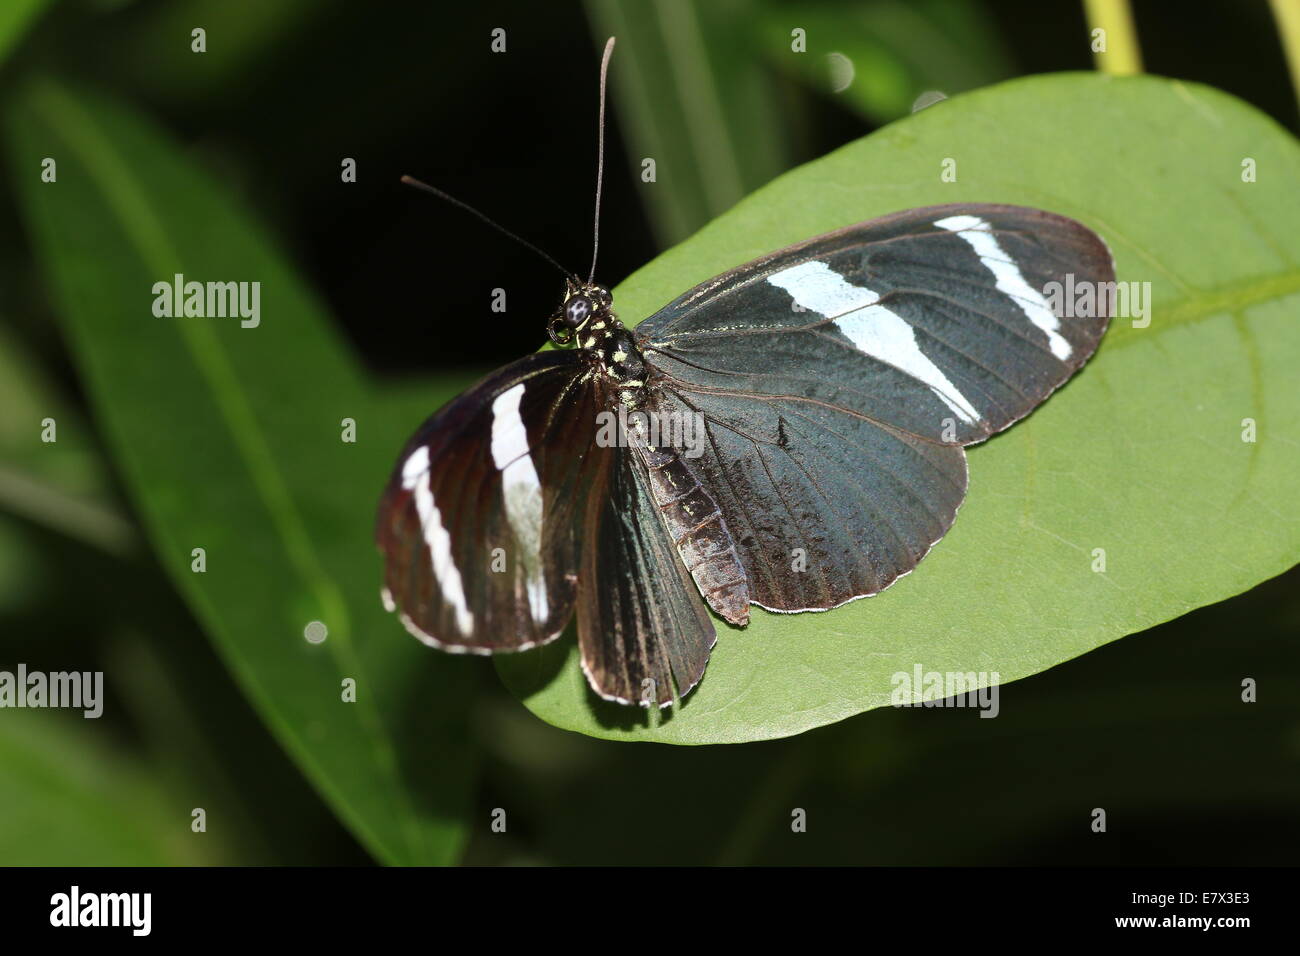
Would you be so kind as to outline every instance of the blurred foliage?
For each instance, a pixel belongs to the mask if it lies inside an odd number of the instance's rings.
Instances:
[[[33,179],[22,192],[42,260],[58,293],[76,357],[160,559],[207,628],[268,723],[377,857],[393,863],[449,862],[456,855],[459,816],[472,763],[459,741],[462,698],[450,687],[458,662],[439,656],[432,668],[416,642],[384,640],[392,624],[374,596],[378,570],[367,515],[356,521],[355,488],[381,487],[388,468],[383,450],[400,446],[403,432],[373,406],[357,371],[309,295],[232,203],[186,165],[157,133],[107,100],[75,94],[46,81],[15,101],[10,128],[14,168],[39,168],[43,156],[61,157],[58,189]],[[137,335],[140,292],[162,277],[257,276],[265,284],[267,324],[250,335],[240,323],[162,322],[149,335]],[[329,638],[318,649],[301,636],[309,621],[324,622]],[[361,430],[366,456],[340,437],[348,418]],[[407,718],[418,699],[432,700],[415,727]],[[356,682],[355,704],[342,702],[344,681]],[[195,547],[211,566],[194,572]]]
[[[756,7],[748,0],[656,0],[633,4],[611,0],[588,0],[596,41],[615,35],[618,49],[612,63],[611,92],[615,109],[626,118],[635,154],[655,163],[655,179],[645,191],[661,247],[678,242],[789,166],[781,147],[780,118],[760,49],[750,38],[747,22]]]
[[[4,60],[21,39],[29,26],[47,5],[50,0],[9,0],[0,6],[0,63]]]
[[[76,732],[71,724],[80,714],[50,716],[47,712],[15,711],[0,724],[0,805],[5,807],[4,825],[0,830],[0,859],[7,865],[181,865],[218,862],[223,851],[222,841],[206,844],[185,838],[186,827],[167,822],[169,817],[185,819],[190,808],[169,806],[156,772],[146,771],[134,756],[113,751],[99,735]]]
[[[980,5],[964,0],[881,0],[875,3],[849,5],[833,2],[766,5],[760,16],[764,49],[772,63],[829,96],[836,96],[876,125],[891,121],[909,113],[923,93],[937,93],[947,96],[984,86],[1013,75],[1001,40]],[[804,30],[806,46],[802,54],[792,51],[792,29]]]
[[[119,553],[135,546],[133,529],[120,512],[93,433],[75,406],[62,395],[20,342],[0,328],[0,406],[8,411],[0,420],[0,502],[6,510],[112,553]],[[56,435],[61,433],[62,443],[33,442],[47,418],[53,421]]]
[[[1261,863],[1294,861],[1300,732],[1294,640],[1300,623],[1297,573],[1004,688],[997,721],[962,710],[881,710],[787,739],[736,747],[627,747],[556,730],[520,708],[482,663],[427,654],[376,609],[377,560],[365,537],[384,459],[419,420],[485,367],[538,345],[540,320],[499,323],[485,336],[487,292],[509,278],[512,316],[545,315],[556,281],[522,253],[398,190],[399,173],[425,174],[573,263],[588,255],[597,48],[616,32],[602,274],[617,278],[709,221],[771,178],[906,113],[924,91],[961,92],[1009,75],[1090,67],[1085,24],[1078,4],[924,2],[479,4],[461,11],[408,2],[365,17],[340,0],[231,4],[212,0],[14,1],[0,6],[0,114],[9,133],[0,263],[0,668],[105,670],[109,696],[104,718],[0,710],[0,863],[338,863],[450,860],[466,840],[465,862]],[[1267,7],[1220,2],[1178,20],[1136,9],[1147,69],[1212,83],[1246,98],[1294,130],[1297,116]],[[288,288],[289,332],[266,349],[217,325],[190,329],[121,310],[122,297],[174,265]],[[193,534],[230,539],[231,590],[187,571]],[[338,677],[358,664],[381,693],[369,718],[338,714]],[[59,195],[42,195],[30,157],[40,141],[61,142]],[[331,605],[348,617],[323,648],[306,647],[301,624]],[[333,445],[343,404],[361,408],[363,457]],[[263,519],[248,541],[232,540],[222,517],[248,508]],[[853,65],[851,85],[828,92],[827,62],[838,51]],[[248,389],[243,413],[218,394],[227,373]],[[360,156],[360,183],[339,186],[339,157]],[[1100,838],[1086,828],[1092,807],[1108,807],[1112,831]],[[509,28],[510,55],[489,54],[488,30]],[[807,59],[790,57],[789,28],[807,29]],[[1260,680],[1260,703],[1240,704],[1242,678]],[[809,833],[790,834],[791,808],[809,810]],[[38,442],[44,417],[59,420],[59,443]],[[190,832],[190,810],[208,809],[208,833]],[[206,27],[208,53],[190,53],[193,26]],[[508,833],[490,832],[494,807],[508,809]],[[660,159],[655,183],[639,178],[644,157]],[[406,377],[373,381],[363,364]]]

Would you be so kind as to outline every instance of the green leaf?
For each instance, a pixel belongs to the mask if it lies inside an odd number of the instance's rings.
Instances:
[[[635,177],[662,245],[684,238],[784,169],[780,114],[759,51],[750,41],[754,4],[748,0],[655,0],[632,4],[608,0],[588,0],[587,7],[599,45],[612,35],[618,39],[609,84],[612,109],[626,132]],[[643,182],[641,162],[648,157],[656,162],[656,180]]]
[[[131,29],[104,52],[110,74],[149,94],[151,103],[163,98],[170,103],[210,104],[249,88],[267,60],[274,59],[295,36],[319,27],[317,21],[329,15],[328,5],[306,0],[277,0],[273,3],[233,4],[220,0],[174,0],[170,3],[137,5]],[[203,54],[194,54],[192,31],[201,27],[205,32]]]
[[[6,0],[5,4],[0,4],[0,62],[4,61],[45,7],[49,5],[49,0]]]
[[[95,733],[96,720],[45,711],[11,711],[0,724],[0,807],[0,858],[6,866],[173,866],[212,863],[211,847],[202,842],[212,836],[191,833],[191,810],[163,791],[134,759],[103,744],[103,733]]]
[[[1293,566],[1300,557],[1297,451],[1300,446],[1300,229],[1300,148],[1277,124],[1234,98],[1213,89],[1155,78],[1063,74],[1018,80],[945,101],[782,177],[628,279],[614,294],[623,320],[635,323],[692,285],[785,244],[892,211],[942,202],[1009,202],[1041,207],[1077,218],[1100,232],[1115,254],[1119,280],[1151,283],[1150,327],[1117,318],[1089,366],[1026,421],[970,452],[970,493],[953,528],[916,571],[879,596],[822,614],[770,615],[758,610],[745,631],[719,625],[719,642],[702,683],[676,713],[649,714],[599,703],[586,688],[571,639],[497,664],[508,685],[538,716],[558,726],[601,737],[692,744],[750,741],[791,735],[890,703],[894,674],[913,670],[996,673],[999,683],[1025,677],[1206,604],[1225,599]],[[940,183],[941,162],[956,159],[957,182]],[[1255,161],[1258,182],[1242,181],[1244,159]],[[1256,422],[1258,441],[1242,441],[1245,419]],[[1105,549],[1105,573],[1093,571],[1096,549]]]
[[[472,763],[460,721],[467,674],[464,663],[429,653],[398,630],[377,599],[382,570],[371,537],[374,504],[409,422],[388,421],[315,300],[250,217],[147,122],[113,101],[44,82],[23,91],[8,118],[8,139],[20,197],[41,262],[54,288],[62,322],[98,420],[159,559],[272,731],[351,830],[382,862],[450,862],[459,850]],[[195,281],[260,282],[261,324],[246,329],[239,318],[154,316],[155,285],[178,274]],[[58,158],[58,182],[42,183],[37,172],[45,155]],[[324,644],[307,643],[303,629],[314,620],[329,628]],[[357,421],[357,443],[340,440],[345,417]],[[342,701],[343,680],[356,680],[356,702]],[[192,550],[206,551],[206,571],[192,571]]]
[[[95,445],[88,439],[87,424],[47,379],[34,356],[10,333],[0,328],[0,509],[116,555],[127,553],[135,546],[134,531],[108,491],[107,469]],[[55,441],[41,441],[45,421],[53,420]]]

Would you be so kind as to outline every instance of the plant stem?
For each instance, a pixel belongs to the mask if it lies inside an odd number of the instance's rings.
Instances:
[[[1113,75],[1134,75],[1142,72],[1141,56],[1131,11],[1128,0],[1084,0],[1085,12],[1091,32],[1101,28],[1104,32],[1104,51],[1093,53],[1098,70]]]
[[[135,531],[129,522],[113,509],[65,493],[8,466],[0,465],[0,510],[11,512],[37,524],[64,534],[73,539],[92,546],[114,557],[127,557],[137,546]]]
[[[1293,0],[1270,0],[1270,6],[1278,26],[1279,35],[1288,65],[1298,104],[1300,104],[1300,4]]]

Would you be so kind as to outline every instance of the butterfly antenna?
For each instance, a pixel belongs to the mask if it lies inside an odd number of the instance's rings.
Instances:
[[[589,277],[588,284],[594,283],[599,241],[600,208],[603,182],[605,126],[606,81],[608,68],[616,38],[610,37],[605,45],[600,70],[599,93],[598,146],[598,158],[593,235],[593,251],[591,272]]]
[[[576,283],[579,281],[576,275],[559,264],[556,260],[536,246],[502,226],[483,213],[441,190],[415,179],[410,176],[402,175],[401,182],[442,199],[472,214],[497,230],[530,250],[554,266]]]

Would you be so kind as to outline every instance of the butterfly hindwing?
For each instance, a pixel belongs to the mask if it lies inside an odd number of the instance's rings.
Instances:
[[[593,689],[604,698],[626,703],[669,705],[692,689],[701,679],[716,637],[713,621],[668,532],[651,488],[649,466],[637,448],[619,448],[613,452],[607,487],[594,493],[588,503],[586,525],[587,545],[579,578],[578,634],[583,668]]]
[[[575,352],[550,351],[531,355],[496,372],[448,404],[421,427],[402,453],[380,504],[375,537],[386,559],[385,601],[415,636],[446,650],[480,653],[526,649],[557,637],[572,616],[582,543],[581,526],[583,504],[608,461],[593,445],[597,392],[590,368]]]
[[[930,441],[819,402],[787,397],[755,396],[740,398],[726,393],[676,392],[665,386],[663,400],[702,417],[707,440],[703,454],[691,463],[721,508],[748,580],[749,600],[768,609],[787,612],[829,609],[858,597],[875,594],[912,569],[950,527],[966,491],[967,472],[963,448]]]

